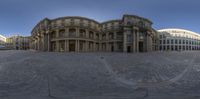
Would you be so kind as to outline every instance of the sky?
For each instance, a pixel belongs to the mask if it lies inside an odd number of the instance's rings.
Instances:
[[[200,33],[200,0],[0,0],[0,34],[8,37],[14,35],[31,36],[31,31],[38,22],[46,17],[52,19],[59,17],[68,16],[81,16],[93,19],[101,22],[113,19],[121,19],[124,14],[131,14],[136,15],[147,18],[153,22],[153,28],[155,29],[174,28],[178,28],[190,30],[195,32]]]

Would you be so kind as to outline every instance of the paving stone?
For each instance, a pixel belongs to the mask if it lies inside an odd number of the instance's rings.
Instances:
[[[200,83],[200,74],[198,70],[200,67],[200,52],[195,51],[187,52],[163,52],[137,53],[133,54],[117,53],[59,53],[28,51],[14,51],[0,51],[0,99],[37,99],[53,99],[51,98],[63,99],[70,97],[76,99],[76,97],[85,99],[92,98],[106,99],[121,98],[126,99],[143,98],[145,97],[151,99],[162,99],[166,98],[170,95],[173,97],[182,95],[186,97],[197,97],[200,93],[199,89]]]

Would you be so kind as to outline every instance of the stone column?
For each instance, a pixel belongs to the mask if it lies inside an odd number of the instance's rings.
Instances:
[[[59,52],[59,41],[56,41],[56,51]]]
[[[49,44],[48,46],[49,41],[48,37],[48,33],[46,33],[45,36],[45,51],[48,51],[48,48]]]
[[[137,30],[137,32],[136,35],[137,33],[136,38],[136,52],[139,52],[139,32]]]
[[[84,41],[83,44],[83,51],[86,52],[86,41]]]
[[[66,40],[66,51],[69,52],[69,40]]]
[[[148,42],[147,41],[148,35],[146,35],[144,36],[143,47],[143,52],[147,52],[147,44]]]
[[[50,38],[50,34],[48,32],[48,53],[50,50],[50,42],[51,42]]]
[[[114,52],[117,52],[118,51],[117,42],[114,42]]]
[[[37,48],[40,52],[40,38],[39,36],[37,42],[38,48]]]
[[[42,51],[45,51],[46,49],[45,44],[46,46],[45,41],[46,41],[45,37],[45,33],[42,33],[42,43],[41,41],[42,47]]]
[[[99,43],[99,51],[102,51],[102,43]]]
[[[57,29],[56,32],[56,38],[59,38],[59,29]]]
[[[133,48],[133,52],[136,52],[136,34],[134,29],[133,32],[132,37],[133,35],[132,40],[133,38],[132,42],[133,40],[133,46],[132,44]]]
[[[106,52],[109,52],[110,50],[109,42],[106,42]]]
[[[93,38],[96,42],[96,32],[94,32],[93,35],[94,35]]]
[[[99,42],[100,40],[99,45],[99,51],[102,51],[102,34],[99,33]]]
[[[33,49],[37,50],[37,38],[35,38],[34,43],[35,47],[34,45],[35,48]]]
[[[65,40],[65,45],[64,52],[67,52],[67,40]]]
[[[86,28],[85,33],[86,31],[86,38],[89,38],[89,32]]]
[[[86,41],[86,52],[89,52],[89,41]]]
[[[109,39],[109,33],[106,33],[106,41],[110,40]]]
[[[75,40],[75,52],[78,52],[78,42],[79,41]]]
[[[79,52],[80,48],[80,40],[77,40],[77,52]]]
[[[93,42],[93,50],[95,53],[96,49],[96,42]]]
[[[151,35],[149,37],[149,51],[153,51],[153,47],[152,40],[153,42]]]
[[[114,40],[118,39],[117,38],[117,32],[114,32]]]
[[[146,45],[146,52],[150,51],[149,50],[149,36],[147,31],[146,39],[146,43],[145,41]]]
[[[127,36],[126,29],[123,34],[123,52],[127,52]]]
[[[88,52],[92,51],[90,49],[90,42],[88,40],[87,45],[87,52]]]
[[[79,30],[80,29],[76,28],[76,37],[79,38]]]
[[[152,42],[151,36],[151,32],[149,30],[147,33],[147,52],[148,52],[152,51],[152,47],[151,40]]]
[[[65,37],[69,37],[69,28],[65,28]]]

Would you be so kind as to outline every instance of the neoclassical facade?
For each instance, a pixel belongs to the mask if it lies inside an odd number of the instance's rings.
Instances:
[[[157,45],[158,41],[158,35],[156,31],[152,27],[152,22],[149,20],[138,16],[132,15],[123,15],[122,19],[115,20],[111,20],[106,22],[100,23],[94,20],[88,18],[75,16],[73,17],[63,17],[50,20],[50,19],[46,18],[42,20],[36,25],[32,31],[31,36],[31,48],[39,51],[43,51],[66,52],[95,52],[99,51],[108,52],[146,52],[150,51],[159,50]]]
[[[160,45],[159,49],[162,51],[169,51],[167,50],[174,51],[180,51],[187,50],[185,51],[192,50],[200,50],[200,34],[187,30],[181,29],[161,29],[163,30],[158,30],[159,34],[160,41]]]

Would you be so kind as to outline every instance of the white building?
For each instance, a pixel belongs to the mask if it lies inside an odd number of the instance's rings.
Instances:
[[[162,30],[158,30],[159,34],[160,42],[159,49],[162,51],[175,51],[188,50],[186,51],[191,50],[200,50],[200,34],[187,30],[181,29],[160,29]]]
[[[0,49],[5,47],[6,39],[7,38],[1,35],[0,36]]]

